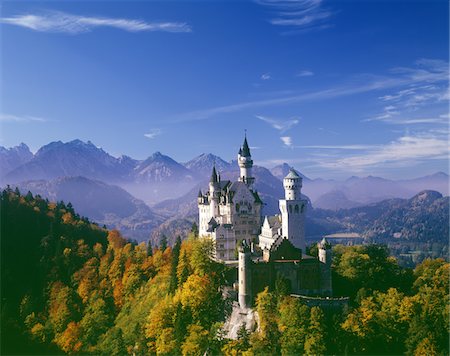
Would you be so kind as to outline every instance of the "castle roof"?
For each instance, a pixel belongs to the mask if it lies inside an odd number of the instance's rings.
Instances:
[[[332,248],[331,247],[331,245],[325,237],[319,242],[319,245],[318,243],[319,248],[326,249]]]
[[[296,171],[292,168],[291,168],[288,174],[285,178],[292,179],[297,179],[301,178]]]
[[[240,155],[244,156],[245,157],[249,157],[251,156],[250,151],[247,140],[246,136],[244,139],[244,143],[243,144],[242,149],[240,149]]]
[[[276,216],[265,216],[265,219],[264,224],[267,220],[268,225],[269,223],[270,228],[277,228],[281,227],[281,224],[279,216],[275,215]]]
[[[212,174],[210,180],[211,183],[217,183],[218,181],[218,176],[216,171],[215,164],[213,167]]]

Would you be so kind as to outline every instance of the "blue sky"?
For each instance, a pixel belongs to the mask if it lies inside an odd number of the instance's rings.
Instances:
[[[221,2],[215,1],[152,2],[84,1],[73,2],[51,1],[4,1],[1,6],[1,145],[8,147],[25,141],[33,151],[53,140],[88,139],[117,157],[122,153],[142,160],[157,150],[183,162],[204,152],[214,153],[228,160],[234,159],[246,128],[255,162],[269,167],[286,161],[311,177],[340,178],[356,175],[375,175],[393,178],[413,177],[448,170],[449,99],[448,88],[448,2],[443,0],[401,1],[258,0]]]

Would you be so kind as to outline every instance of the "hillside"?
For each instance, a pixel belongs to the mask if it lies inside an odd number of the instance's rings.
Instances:
[[[361,207],[336,211],[316,209],[313,213],[314,218],[324,218],[341,226],[342,231],[359,232],[364,236],[375,241],[379,241],[396,239],[406,241],[447,243],[449,234],[449,197],[443,197],[440,193],[433,191],[423,191],[409,199],[391,199]]]
[[[59,280],[65,283],[70,280],[72,273],[80,268],[88,259],[94,244],[99,246],[100,250],[106,246],[106,231],[93,224],[89,220],[82,218],[69,206],[53,203],[38,197],[34,198],[30,194],[23,196],[11,190],[3,190],[0,202],[1,220],[1,243],[2,337],[2,354],[15,353],[13,354],[30,353],[30,348],[41,353],[54,353],[54,348],[50,345],[41,346],[23,332],[25,317],[33,310],[37,317],[41,306],[45,305],[48,295],[47,288],[50,282]]]
[[[43,180],[23,182],[17,185],[21,192],[25,192],[30,191],[34,194],[38,194],[52,201],[63,201],[72,205],[81,215],[86,216],[98,223],[112,229],[118,229],[127,237],[137,239],[138,241],[147,240],[152,229],[153,229],[163,222],[164,218],[152,210],[143,202],[135,198],[118,186],[109,185],[100,181],[90,179],[83,177],[64,177],[48,181]]]

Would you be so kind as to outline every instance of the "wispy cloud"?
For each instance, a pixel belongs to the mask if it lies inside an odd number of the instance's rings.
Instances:
[[[292,137],[288,136],[281,136],[280,138],[284,145],[289,148],[292,148],[293,144],[292,139]]]
[[[319,149],[328,149],[337,150],[335,149],[342,150],[364,150],[371,149],[375,146],[371,145],[304,145],[302,146],[296,146],[296,148],[300,148]]]
[[[360,154],[341,157],[330,157],[318,160],[318,165],[325,168],[338,169],[346,169],[361,172],[368,168],[373,167],[377,168],[392,165],[409,165],[432,159],[448,159],[450,151],[447,139],[447,135],[436,134],[430,131],[416,134],[415,135],[409,134],[404,135],[395,140],[384,145],[379,145],[369,146],[368,149]]]
[[[304,77],[313,76],[314,74],[315,73],[309,70],[302,70],[295,74],[296,77]]]
[[[433,60],[428,61],[418,60],[412,68],[396,68],[387,75],[381,76],[368,75],[354,79],[349,83],[340,85],[317,91],[309,92],[304,92],[293,95],[275,98],[253,101],[244,102],[188,112],[173,118],[172,122],[195,121],[208,119],[218,115],[269,106],[284,105],[305,101],[324,100],[339,97],[355,95],[375,91],[382,91],[387,89],[398,88],[414,85],[422,85],[426,83],[447,83],[449,74],[448,68],[439,63],[448,63],[443,61]]]
[[[315,29],[316,30],[330,27],[325,22],[334,14],[330,9],[324,8],[322,0],[255,0],[255,2],[269,9],[273,13],[273,17],[269,21],[272,25],[283,26],[293,29],[302,31]]]
[[[6,114],[2,113],[1,115],[0,113],[0,122],[19,122],[23,123],[32,122],[38,122],[42,123],[50,120],[43,118],[34,116],[26,115],[19,116],[17,115]]]
[[[263,80],[267,80],[271,79],[271,77],[270,73],[265,73],[261,75],[260,79]]]
[[[255,117],[262,121],[267,123],[273,127],[271,128],[273,128],[283,133],[287,131],[299,123],[299,119],[297,118],[292,118],[288,120],[282,121],[283,120],[278,120],[264,116],[258,115]]]
[[[158,128],[157,128],[150,130],[148,133],[144,134],[144,136],[150,139],[153,139],[158,136],[162,134],[162,130]]]
[[[4,17],[0,18],[1,23],[18,26],[41,32],[65,33],[70,34],[77,34],[89,32],[96,28],[102,27],[106,27],[118,29],[130,32],[152,31],[175,32],[191,32],[192,30],[188,24],[183,22],[147,22],[142,20],[119,18],[95,17],[74,15],[68,13],[53,11],[49,11],[41,14],[25,14],[8,17]]]
[[[414,71],[410,68],[394,68],[394,72],[406,73],[412,78],[416,79],[420,78],[420,82],[413,82],[406,87],[383,95],[378,98],[383,107],[381,112],[362,121],[380,121],[391,124],[401,124],[399,125],[412,124],[443,123],[443,120],[435,115],[431,114],[429,109],[437,108],[447,103],[449,99],[448,76],[449,72],[447,63],[443,61],[421,59],[416,62],[417,67]],[[446,80],[442,80],[445,74]]]

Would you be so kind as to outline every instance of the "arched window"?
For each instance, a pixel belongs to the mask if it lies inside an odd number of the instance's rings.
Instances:
[[[236,203],[235,207],[237,212],[241,211],[240,210],[240,204]]]
[[[299,213],[299,207],[297,203],[295,206],[295,213]]]
[[[303,213],[305,205],[302,204],[301,207],[301,213]]]
[[[292,213],[292,205],[289,205],[289,212]]]

